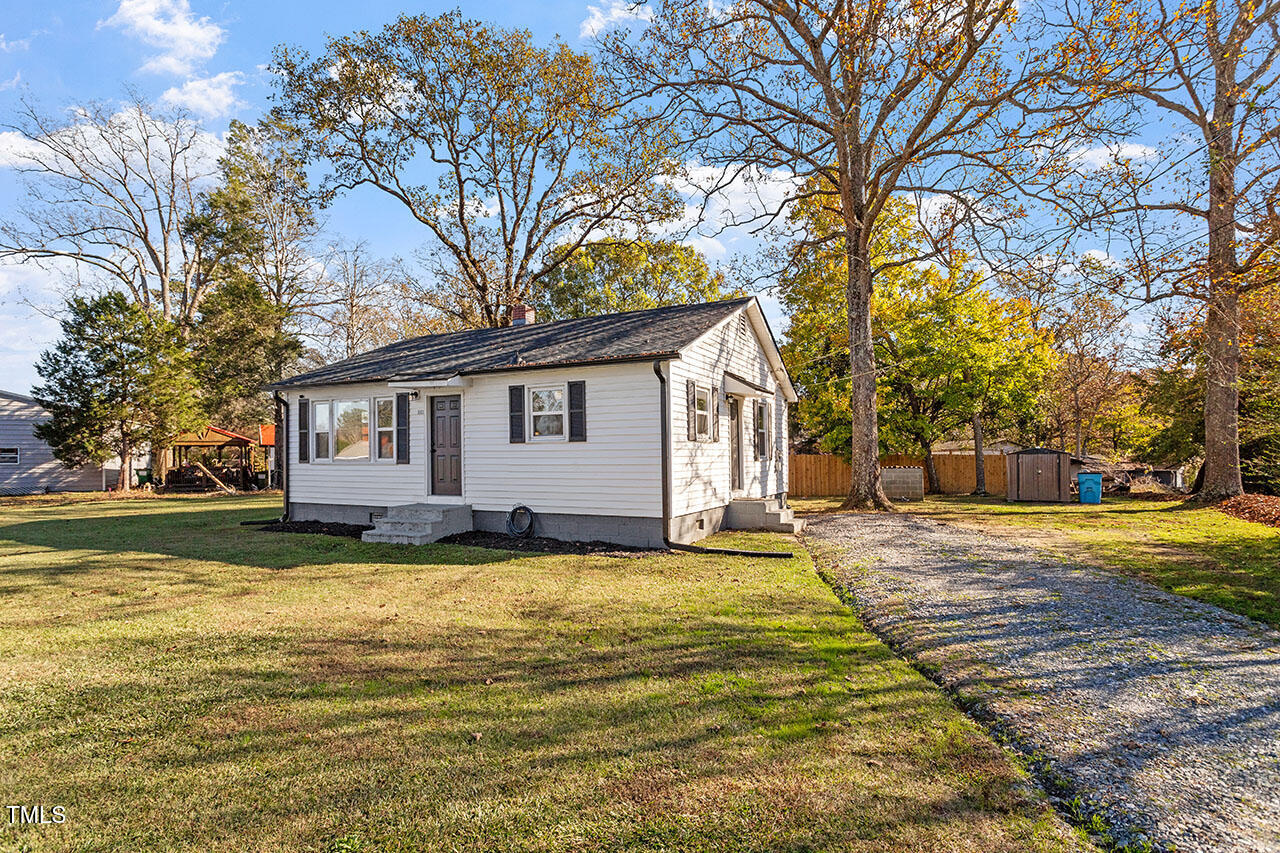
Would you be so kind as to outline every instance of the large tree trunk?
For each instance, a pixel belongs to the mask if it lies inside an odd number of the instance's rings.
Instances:
[[[976,411],[973,417],[973,426],[975,457],[975,488],[973,495],[984,496],[988,494],[986,486],[984,447],[984,434],[981,413]]]
[[[116,487],[118,491],[125,492],[131,492],[131,482],[132,448],[127,445],[121,447],[120,464]]]
[[[842,507],[846,509],[892,509],[892,505],[883,491],[880,480],[876,383],[876,364],[871,325],[872,278],[869,253],[854,233],[846,233],[846,249],[848,268],[847,303],[850,341],[852,434],[851,451],[851,490]]]
[[[1239,292],[1236,283],[1236,208],[1235,163],[1230,152],[1236,108],[1233,77],[1227,68],[1220,68],[1209,144],[1208,245],[1207,266],[1209,293],[1204,329],[1206,358],[1204,483],[1199,495],[1204,500],[1220,500],[1243,493],[1239,450],[1238,385],[1240,362]]]
[[[1240,362],[1239,339],[1239,307],[1237,293],[1226,291],[1215,294],[1209,302],[1205,325],[1207,368],[1205,400],[1205,454],[1203,486],[1199,493],[1201,499],[1215,501],[1243,493],[1239,446],[1238,383]]]
[[[924,454],[925,464],[925,470],[927,478],[927,492],[931,494],[937,494],[941,493],[941,487],[932,450],[931,442],[921,441],[921,446]]]

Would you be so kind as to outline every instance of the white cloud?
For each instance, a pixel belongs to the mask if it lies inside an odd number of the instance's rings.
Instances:
[[[1140,162],[1154,158],[1160,153],[1156,148],[1140,143],[1121,143],[1117,145],[1105,145],[1079,149],[1071,157],[1076,163],[1089,168],[1102,169],[1120,162],[1129,161]]]
[[[21,71],[15,73],[13,77],[7,80],[0,81],[0,91],[5,91],[16,88],[19,84],[21,80]]]
[[[31,155],[40,150],[38,145],[16,131],[2,131],[0,135],[0,168],[11,168],[22,164],[28,161]]]
[[[232,112],[243,103],[235,95],[234,88],[244,82],[244,75],[239,72],[223,72],[211,77],[187,80],[183,85],[169,88],[160,97],[161,101],[171,105],[183,107],[201,116],[208,118],[219,118]]]
[[[0,52],[11,53],[9,52],[24,51],[30,47],[30,38],[8,40],[4,34],[0,32]]]
[[[579,34],[580,39],[593,38],[611,27],[625,25],[632,22],[648,22],[652,17],[652,12],[641,3],[626,2],[626,0],[606,0],[600,5],[587,5],[587,18],[581,22]]]
[[[121,0],[119,7],[111,17],[99,22],[98,26],[116,27],[147,45],[160,49],[160,53],[146,62],[140,69],[147,72],[185,75],[215,54],[225,34],[223,29],[205,16],[197,17],[193,14],[188,0]]]
[[[32,265],[0,264],[0,326],[8,332],[0,338],[0,375],[4,376],[3,389],[25,394],[39,379],[35,371],[35,363],[41,351],[49,347],[58,337],[60,330],[58,322],[32,307],[32,303],[40,305],[55,304],[60,300],[59,281],[57,272]]]

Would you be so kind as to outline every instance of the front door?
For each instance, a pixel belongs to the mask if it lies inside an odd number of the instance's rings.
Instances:
[[[432,418],[431,423],[432,495],[462,495],[461,470],[461,431],[460,427],[461,407],[460,395],[431,397]]]
[[[731,457],[731,491],[737,491],[742,489],[742,458],[741,435],[741,402],[738,398],[730,396],[728,400],[729,420],[729,434]]]

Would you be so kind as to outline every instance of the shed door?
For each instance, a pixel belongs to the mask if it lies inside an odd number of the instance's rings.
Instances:
[[[432,495],[462,495],[461,462],[460,395],[432,396],[431,458],[432,462]]]
[[[1019,475],[1019,499],[1031,501],[1060,501],[1060,473],[1061,467],[1058,454],[1046,454],[1033,453],[1018,455]]]

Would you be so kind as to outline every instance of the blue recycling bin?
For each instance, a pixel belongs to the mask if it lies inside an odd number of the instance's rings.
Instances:
[[[1083,504],[1100,504],[1102,495],[1102,473],[1082,473],[1078,475],[1079,500]]]

